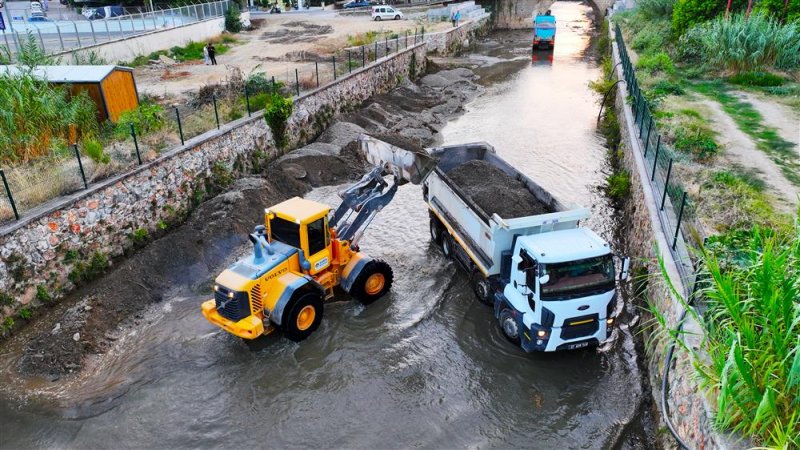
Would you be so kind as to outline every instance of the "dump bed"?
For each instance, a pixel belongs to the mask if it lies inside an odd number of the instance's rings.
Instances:
[[[587,209],[564,204],[532,180],[499,157],[491,145],[480,142],[434,148],[430,150],[431,155],[438,160],[433,172],[425,179],[425,197],[430,209],[449,229],[454,238],[486,276],[499,275],[502,251],[511,251],[515,235],[522,236],[577,227],[579,220],[590,217]],[[447,173],[466,163],[477,160],[483,161],[499,169],[522,184],[537,200],[546,206],[550,213],[518,217],[501,217],[496,214],[488,215]]]
[[[551,40],[555,37],[556,29],[556,24],[555,17],[550,15],[539,15],[534,18],[534,33],[537,38],[544,40]]]

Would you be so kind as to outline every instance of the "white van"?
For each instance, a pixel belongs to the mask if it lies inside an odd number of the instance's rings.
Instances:
[[[390,6],[384,5],[378,6],[372,6],[372,19],[376,21],[380,21],[384,19],[393,20],[399,20],[404,18],[402,11],[397,10]]]

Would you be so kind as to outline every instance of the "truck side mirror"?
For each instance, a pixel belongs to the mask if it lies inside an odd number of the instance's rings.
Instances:
[[[620,281],[627,281],[629,277],[630,262],[630,258],[626,256],[623,260],[622,265],[622,270],[619,277]]]

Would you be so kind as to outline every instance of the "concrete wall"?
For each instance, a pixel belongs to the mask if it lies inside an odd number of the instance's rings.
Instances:
[[[224,18],[220,17],[167,29],[159,30],[85,47],[75,50],[54,54],[72,62],[75,54],[87,55],[92,52],[110,63],[125,62],[131,61],[140,55],[148,55],[152,52],[178,46],[185,46],[191,41],[202,41],[220,35],[224,30]]]
[[[195,194],[204,190],[216,167],[225,167],[237,174],[248,172],[254,160],[268,162],[284,152],[275,148],[271,132],[259,112],[192,139],[183,146],[172,149],[159,158],[128,172],[91,186],[86,190],[39,206],[18,221],[0,228],[0,322],[16,315],[20,309],[38,306],[45,302],[37,289],[57,299],[76,288],[68,274],[82,265],[89,264],[94,253],[105,255],[113,261],[134,247],[133,234],[139,229],[155,235],[164,223],[175,223],[195,205]],[[421,75],[425,72],[427,44],[423,42],[389,56],[295,99],[295,108],[288,125],[289,147],[298,147],[312,140],[325,128],[336,113],[354,108],[373,95],[389,91],[413,72]],[[453,42],[486,25],[487,19],[449,32],[454,36],[443,41]]]
[[[628,252],[632,260],[632,271],[634,275],[646,273],[651,275],[647,281],[646,298],[667,320],[670,327],[675,327],[683,309],[681,302],[676,298],[663,280],[658,259],[662,258],[667,273],[678,292],[685,292],[686,288],[681,283],[676,263],[668,249],[671,239],[664,232],[659,222],[658,213],[659,207],[649,180],[649,174],[642,156],[643,152],[630,106],[625,102],[628,95],[625,83],[619,83],[615,106],[620,125],[624,152],[623,165],[631,174],[631,196],[627,203],[625,213],[627,225]],[[679,435],[691,448],[708,450],[748,448],[747,442],[738,442],[730,436],[713,430],[712,417],[713,406],[705,396],[698,382],[694,368],[685,352],[677,351],[670,370],[668,404],[672,421]],[[655,405],[661,405],[662,391],[662,377],[667,349],[666,341],[656,340],[646,356],[651,386]],[[685,339],[687,346],[698,349],[702,338],[702,330],[697,323],[689,319],[683,329],[691,333]],[[675,440],[666,432],[658,435],[663,448],[675,448]],[[615,77],[624,79],[621,65],[616,67]],[[615,42],[613,48],[614,64],[620,61]],[[646,343],[652,336],[652,329],[644,328]],[[665,426],[658,407],[660,426]]]

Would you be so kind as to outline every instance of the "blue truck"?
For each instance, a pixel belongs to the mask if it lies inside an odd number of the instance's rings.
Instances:
[[[554,16],[550,14],[550,10],[545,13],[537,15],[534,19],[534,32],[532,44],[532,49],[553,49],[555,44],[556,24],[556,20]]]

